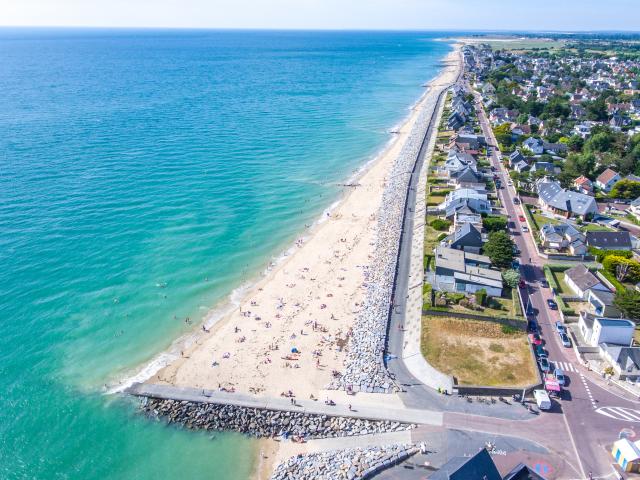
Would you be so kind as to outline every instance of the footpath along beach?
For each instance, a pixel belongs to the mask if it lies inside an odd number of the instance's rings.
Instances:
[[[386,394],[394,391],[393,382],[387,375],[382,362],[388,312],[406,193],[406,183],[441,92],[456,81],[462,65],[457,44],[445,59],[441,73],[429,83],[427,91],[416,104],[388,147],[347,188],[347,192],[330,213],[297,241],[294,250],[246,293],[238,307],[224,316],[208,330],[202,327],[195,342],[183,350],[178,358],[145,382],[151,384],[233,392],[268,398],[292,397],[290,401],[330,399],[345,404],[404,408],[398,396]],[[255,477],[265,478],[272,472],[275,462],[316,447],[286,443],[277,453],[278,443],[264,440]],[[325,447],[340,448],[341,439],[335,439]],[[353,387],[359,392],[354,398],[343,391]]]

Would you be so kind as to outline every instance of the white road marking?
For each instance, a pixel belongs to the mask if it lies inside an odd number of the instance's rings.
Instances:
[[[623,421],[640,422],[640,410],[633,409],[621,407],[602,407],[597,409],[596,408],[596,412],[610,418]]]

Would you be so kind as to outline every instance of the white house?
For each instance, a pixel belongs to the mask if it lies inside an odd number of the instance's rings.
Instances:
[[[612,188],[621,178],[619,174],[613,170],[608,168],[598,176],[594,184],[600,189],[605,192],[609,192]]]
[[[544,144],[542,140],[531,137],[523,142],[523,147],[528,149],[532,151],[536,155],[541,155],[544,151]]]
[[[603,343],[614,345],[631,346],[635,329],[635,325],[631,320],[606,318],[594,316],[585,312],[581,312],[578,325],[584,339],[587,344],[595,347]]]
[[[582,264],[576,266],[569,269],[564,272],[564,280],[568,287],[578,296],[583,299],[587,296],[589,291],[593,289],[603,291],[609,291],[607,287],[601,283],[599,279]]]

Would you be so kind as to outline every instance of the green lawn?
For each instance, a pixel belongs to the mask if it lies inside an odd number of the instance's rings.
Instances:
[[[564,279],[564,272],[557,272],[551,271],[551,273],[555,279],[557,284],[558,284],[559,288],[558,294],[574,295],[574,291],[569,288]]]
[[[616,230],[613,229],[608,227],[596,224],[587,224],[580,227],[580,230],[585,233],[591,231],[591,232],[596,231],[607,231],[611,232]]]

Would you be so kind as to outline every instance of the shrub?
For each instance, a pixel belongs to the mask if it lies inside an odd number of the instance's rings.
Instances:
[[[614,255],[606,256],[602,262],[602,263],[605,270],[615,276],[621,282],[627,281],[631,283],[636,283],[640,281],[640,262],[620,256]]]
[[[451,224],[449,220],[437,218],[430,222],[430,226],[436,230],[440,231],[444,231],[448,230]]]
[[[507,223],[507,219],[503,216],[490,215],[483,218],[482,222],[484,227],[489,233],[498,231],[502,231],[506,230]]]
[[[504,324],[501,326],[501,330],[503,334],[508,335],[514,334],[519,332],[519,330],[509,325]]]
[[[623,250],[604,250],[593,247],[590,247],[588,252],[595,256],[597,261],[601,263],[605,260],[604,259],[610,256],[616,256],[626,258],[628,259],[632,258],[633,254],[631,251]]]
[[[487,292],[485,289],[481,289],[476,291],[474,295],[475,295],[476,304],[480,306],[486,306],[487,302]]]
[[[445,239],[448,235],[445,233],[440,234],[437,238],[438,243],[439,242]]]

